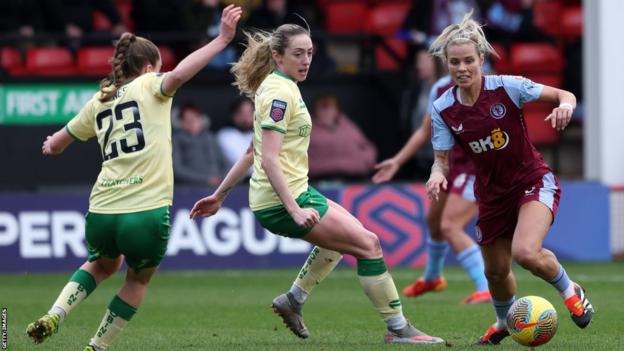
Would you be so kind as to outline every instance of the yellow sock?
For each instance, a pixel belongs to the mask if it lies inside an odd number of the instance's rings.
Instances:
[[[83,270],[79,269],[74,273],[57,298],[49,312],[57,313],[61,315],[62,320],[81,302],[88,297],[89,294],[96,288],[96,284],[95,280],[91,274]]]
[[[362,286],[366,294],[377,310],[383,320],[388,318],[401,312],[401,304],[396,287],[391,276],[387,270],[382,257],[377,259],[358,259],[358,275]]]
[[[124,328],[128,322],[136,312],[136,308],[128,304],[117,296],[115,296],[109,305],[102,321],[94,337],[90,340],[90,344],[101,350],[105,350]]]
[[[301,269],[294,283],[296,285],[308,293],[328,275],[330,274],[342,258],[342,254],[338,252],[321,248],[317,246],[315,246],[310,253],[309,256],[304,265]]]

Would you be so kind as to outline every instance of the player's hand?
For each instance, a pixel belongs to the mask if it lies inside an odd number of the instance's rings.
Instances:
[[[224,8],[222,13],[220,26],[219,35],[222,39],[229,43],[234,37],[236,33],[236,28],[237,24],[241,17],[242,13],[242,8],[231,4]]]
[[[563,131],[570,121],[573,111],[572,107],[568,103],[566,106],[554,108],[551,113],[545,118],[545,122],[550,120],[552,128],[554,128],[558,131]]]
[[[296,224],[302,227],[309,228],[313,227],[316,224],[320,222],[320,216],[317,210],[313,208],[301,208],[299,207],[290,214]]]
[[[52,136],[47,136],[47,137],[42,146],[42,154],[46,156],[59,154],[58,153],[60,152],[55,152],[52,147],[51,142]]]
[[[209,217],[215,214],[219,210],[224,199],[217,196],[214,194],[203,198],[196,202],[190,212],[190,218],[193,219],[198,215],[205,217]]]
[[[429,198],[432,200],[439,201],[439,194],[441,189],[446,190],[448,183],[445,177],[442,173],[436,171],[431,173],[430,177],[426,184],[426,187]]]
[[[372,178],[373,183],[377,184],[391,180],[394,176],[398,170],[400,166],[398,162],[393,158],[389,158],[375,165],[374,168],[376,171]]]

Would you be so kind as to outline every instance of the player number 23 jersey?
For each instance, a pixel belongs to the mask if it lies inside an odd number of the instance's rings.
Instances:
[[[91,193],[89,211],[96,213],[123,213],[136,212],[171,205],[173,194],[173,179],[170,112],[172,99],[161,92],[161,85],[164,75],[156,73],[146,73],[121,87],[114,98],[106,102],[98,101],[99,91],[66,126],[66,130],[76,139],[83,141],[95,136],[101,148],[102,167]]]

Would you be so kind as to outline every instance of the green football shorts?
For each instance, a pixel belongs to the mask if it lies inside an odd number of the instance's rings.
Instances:
[[[139,212],[119,214],[104,214],[88,212],[86,216],[86,237],[88,245],[88,261],[92,262],[102,257],[115,258],[123,254],[128,265],[137,272],[143,269],[158,266],[165,255],[170,234],[170,223],[169,206]]]
[[[254,215],[263,227],[276,234],[287,237],[296,238],[300,238],[304,236],[312,230],[312,228],[307,228],[297,225],[282,204],[262,210],[254,211]],[[322,194],[312,187],[309,186],[307,191],[303,192],[296,200],[297,204],[303,208],[313,208],[317,210],[321,219],[327,211],[329,207],[327,200]]]

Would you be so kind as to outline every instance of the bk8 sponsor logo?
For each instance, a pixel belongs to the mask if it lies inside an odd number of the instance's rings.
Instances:
[[[491,135],[487,136],[486,138],[482,138],[475,141],[467,142],[472,151],[477,154],[491,150],[500,150],[505,148],[508,144],[510,139],[508,134],[500,129],[501,128],[497,128],[492,130]]]

